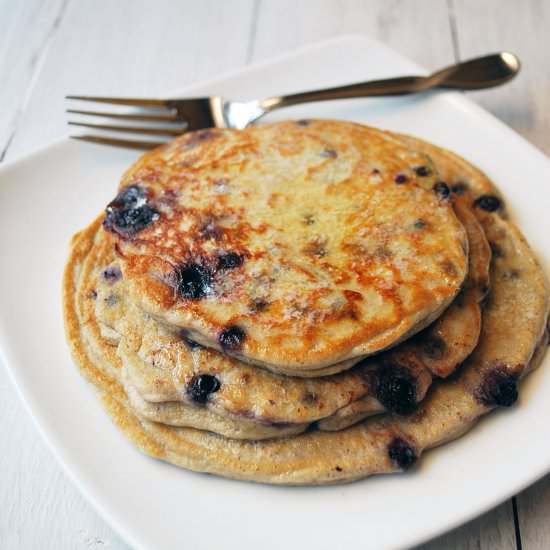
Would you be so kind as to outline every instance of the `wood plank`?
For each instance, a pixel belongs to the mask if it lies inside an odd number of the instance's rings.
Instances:
[[[543,0],[532,0],[521,2],[510,0],[461,0],[457,2],[451,0],[455,13],[461,58],[482,54],[490,51],[509,50],[517,54],[522,61],[522,70],[514,81],[498,89],[470,93],[470,97],[494,114],[546,153],[550,155],[550,72],[548,68],[548,58],[550,50],[550,2]]]
[[[423,545],[416,547],[416,550],[439,550],[443,549],[462,550],[469,550],[473,548],[481,550],[516,550],[516,541],[513,526],[513,516],[511,499],[503,504],[470,522]],[[452,506],[452,496],[446,505]]]
[[[67,479],[41,439],[14,391],[5,371],[0,366],[0,416],[2,423],[0,434],[0,511],[0,547],[7,550],[23,548],[99,548],[103,542],[118,539]],[[1,161],[27,105],[33,83],[46,57],[64,13],[66,1],[60,0],[29,0],[15,3],[9,0],[0,0],[0,74],[2,78],[0,93],[0,158]]]
[[[3,75],[0,91],[0,148],[0,162],[14,133],[18,122],[25,108],[29,91],[42,62],[45,58],[65,7],[66,0],[31,0],[15,3],[9,0],[0,0],[0,75]]]
[[[550,517],[550,474],[540,481],[519,494],[517,498],[519,526],[522,540],[522,546],[524,550],[534,550],[550,548],[550,524],[548,520]]]
[[[108,548],[122,550],[128,548],[96,512],[66,476],[40,436],[6,376],[4,370],[0,366],[0,416],[2,423],[0,434],[0,510],[0,547],[4,550],[35,549],[51,550],[66,549],[104,549]]]
[[[550,49],[550,4],[543,0],[533,0],[519,3],[512,0],[487,0],[480,2],[473,0],[462,0],[453,4],[461,57],[476,55],[492,50],[510,49],[522,59],[522,71],[514,81],[505,87],[489,91],[471,93],[470,96],[546,153],[550,155],[550,72],[548,68],[548,53]],[[550,475],[517,496],[519,528],[523,550],[533,550],[550,547],[550,527],[548,520],[550,513]]]
[[[70,3],[51,50],[36,83],[33,96],[6,157],[11,158],[41,144],[67,134],[64,96],[71,93],[82,93],[102,95],[157,95],[236,68],[246,64],[254,0],[235,0],[231,2],[218,2],[214,0],[158,0],[154,2],[125,0],[103,3],[99,9],[95,0],[79,0]]]
[[[99,3],[93,0],[70,1],[64,16],[57,25],[57,32],[48,36],[51,44],[47,57],[35,66],[42,69],[35,78],[33,92],[5,158],[14,157],[66,133],[64,95],[70,92],[129,94],[157,94],[246,64],[254,0],[240,0],[232,2],[163,0],[155,2],[143,0],[122,0]],[[60,549],[128,549],[126,545],[93,509],[63,472],[36,431],[4,370],[0,366],[0,416],[2,423],[0,434],[0,542],[1,550],[17,550],[21,548]],[[0,0],[0,21],[20,21],[14,28],[30,43],[38,42],[39,33],[22,13],[33,13],[32,1],[37,9],[42,0],[15,2]],[[17,47],[12,47],[7,54],[0,52],[0,59],[20,59]],[[12,74],[6,60],[0,75]],[[9,92],[14,97],[25,95],[21,85],[17,93]],[[6,91],[0,86],[0,95]]]
[[[308,43],[325,39],[342,34],[358,33],[367,34],[378,38],[431,70],[454,62],[453,46],[449,28],[447,5],[439,0],[424,0],[420,10],[417,3],[404,0],[350,0],[344,1],[322,0],[280,0],[276,2],[262,2],[259,13],[257,30],[252,59],[257,60],[299,47]]]

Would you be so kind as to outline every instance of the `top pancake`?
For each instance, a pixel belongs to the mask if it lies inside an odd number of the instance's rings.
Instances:
[[[132,300],[157,318],[189,330],[193,340],[249,362],[287,373],[311,371],[351,359],[358,359],[401,341],[436,318],[456,295],[467,273],[467,240],[445,193],[438,193],[437,174],[430,160],[383,132],[354,123],[330,121],[282,122],[244,130],[214,129],[187,134],[143,156],[122,178],[119,196],[108,206],[104,226],[116,236],[119,255]]]

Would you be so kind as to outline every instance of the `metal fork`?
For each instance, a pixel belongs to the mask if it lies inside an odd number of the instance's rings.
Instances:
[[[194,98],[152,99],[81,96],[69,95],[65,99],[138,107],[142,112],[117,113],[67,109],[68,113],[90,116],[110,117],[118,120],[145,123],[152,122],[156,125],[127,125],[103,124],[69,121],[70,125],[110,131],[173,137],[189,131],[212,127],[244,128],[275,109],[307,102],[373,96],[400,95],[422,92],[435,88],[466,90],[475,90],[489,88],[505,83],[516,75],[520,68],[520,61],[513,53],[502,52],[473,59],[444,68],[427,76],[408,76],[364,82],[337,87],[248,101],[230,101],[218,96]],[[71,137],[81,140],[104,144],[143,149],[149,149],[166,142],[124,139],[91,135],[76,135]]]

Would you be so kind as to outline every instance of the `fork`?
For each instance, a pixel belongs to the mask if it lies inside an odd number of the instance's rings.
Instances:
[[[466,90],[477,90],[498,86],[513,78],[520,70],[520,60],[511,52],[502,52],[464,61],[445,68],[426,76],[408,76],[363,82],[343,86],[247,101],[230,101],[219,96],[191,98],[158,99],[85,96],[69,95],[65,99],[141,108],[140,112],[101,112],[67,108],[67,113],[89,116],[109,117],[117,120],[130,121],[131,125],[102,124],[68,121],[70,125],[108,131],[142,134],[152,136],[167,136],[172,138],[185,132],[211,127],[244,128],[276,109],[307,102],[374,96],[402,95],[423,92],[435,88]],[[103,144],[142,149],[149,149],[166,142],[124,139],[92,135],[75,135],[71,138]],[[142,125],[150,122],[157,124],[151,125]]]

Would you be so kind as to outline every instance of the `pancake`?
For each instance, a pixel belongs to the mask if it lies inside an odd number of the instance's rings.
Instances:
[[[430,160],[383,132],[355,123],[334,121],[299,121],[264,125],[244,130],[212,129],[187,134],[144,155],[122,178],[119,194],[107,208],[104,226],[116,238],[122,270],[130,288],[131,301],[161,321],[187,329],[194,341],[242,360],[287,375],[326,374],[325,367],[349,368],[348,358],[357,360],[401,342],[437,318],[459,291],[467,273],[467,243],[463,226],[457,221],[447,197],[441,194],[436,171]]]
[[[481,327],[481,309],[480,304],[489,290],[489,271],[491,251],[483,230],[471,210],[459,201],[455,201],[454,206],[458,218],[466,229],[470,248],[469,261],[469,272],[459,295],[438,319],[425,330],[385,354],[390,356],[393,363],[404,365],[415,363],[430,371],[436,376],[444,378],[450,375],[470,354],[477,344]]]
[[[457,154],[414,136],[401,134],[387,133],[393,137],[400,140],[414,150],[429,156],[437,165],[439,176],[448,186],[455,197],[463,200],[469,205],[474,206],[474,211],[480,219],[485,219],[487,214],[494,213],[506,219],[508,216],[505,202],[500,192],[482,171]]]
[[[311,379],[291,378],[257,368],[196,345],[180,335],[171,332],[126,301],[122,275],[113,261],[113,247],[107,234],[101,229],[96,234],[97,222],[89,231],[89,239],[96,239],[85,259],[77,288],[77,301],[88,346],[95,350],[96,360],[103,355],[103,361],[116,365],[133,406],[142,416],[169,424],[191,426],[212,430],[228,437],[274,437],[305,430],[312,422],[330,415],[353,400],[362,399],[374,391],[379,364],[375,362],[334,376]],[[208,396],[196,392],[194,382],[202,377],[215,378],[218,388]],[[429,384],[420,379],[415,381],[412,396],[415,401],[423,398]],[[369,414],[387,410],[377,398],[370,397]],[[220,416],[226,417],[229,421],[216,423]],[[410,379],[416,372],[410,368]]]
[[[389,415],[365,421],[339,432],[310,431],[294,437],[261,441],[230,440],[208,432],[191,428],[175,428],[136,417],[117,373],[108,372],[101,363],[96,362],[87,349],[82,320],[78,317],[76,300],[78,283],[83,263],[93,244],[94,228],[84,231],[75,238],[64,278],[64,308],[67,336],[75,360],[83,373],[96,387],[109,414],[122,431],[142,450],[150,455],[189,469],[231,477],[277,484],[324,484],[351,481],[373,474],[405,470],[414,465],[423,451],[461,435],[471,427],[479,417],[497,406],[511,406],[517,398],[517,382],[530,370],[534,369],[542,359],[548,339],[546,328],[549,298],[549,290],[540,266],[520,232],[510,223],[493,214],[485,219],[485,230],[489,239],[497,245],[501,253],[493,256],[491,271],[491,294],[484,310],[484,318],[479,346],[455,375],[434,385],[416,413],[406,418]]]
[[[460,294],[438,319],[429,327],[411,339],[401,344],[392,350],[384,353],[381,360],[406,370],[413,367],[417,378],[421,378],[423,385],[429,385],[432,379],[431,375],[441,378],[451,375],[471,353],[477,345],[481,329],[481,303],[489,289],[489,269],[491,252],[483,230],[473,214],[462,202],[455,200],[454,206],[458,218],[467,230],[470,251],[468,276]],[[318,426],[321,430],[338,431],[350,426],[371,415],[370,410],[372,404],[367,398],[353,402],[339,410],[332,416],[319,421]]]
[[[319,429],[341,429],[371,415],[390,410],[404,414],[411,413],[418,402],[424,397],[432,379],[426,365],[436,366],[435,371],[451,370],[469,355],[477,342],[480,325],[479,301],[482,295],[478,288],[486,288],[489,251],[480,226],[472,215],[461,211],[459,217],[472,241],[469,274],[458,306],[452,305],[428,332],[413,343],[404,343],[379,358],[367,359],[351,371],[309,381],[279,375],[253,367],[197,344],[180,332],[175,333],[128,302],[124,280],[108,235],[100,234],[94,252],[86,262],[94,264],[81,284],[80,292],[84,297],[94,294],[94,300],[84,300],[83,309],[95,307],[95,315],[103,336],[118,346],[117,353],[124,365],[125,388],[133,405],[141,416],[163,423],[209,429],[225,435],[229,433],[225,425],[218,431],[212,421],[212,412],[221,416],[254,420],[261,426],[283,426],[303,431],[310,423],[318,421]],[[193,393],[194,384],[201,376],[216,384],[215,391],[207,395]],[[438,361],[433,350],[436,336],[440,352]],[[274,431],[269,428],[264,437],[274,437]],[[257,430],[253,430],[253,437],[264,436]],[[200,418],[203,413],[207,417],[202,424]]]
[[[72,299],[74,306],[73,312],[74,316],[69,322],[79,324],[82,337],[81,347],[84,353],[101,369],[105,376],[102,381],[109,385],[118,394],[130,399],[134,411],[146,418],[154,418],[159,421],[166,420],[220,433],[227,437],[257,439],[277,437],[299,433],[307,428],[308,424],[273,424],[261,423],[245,418],[225,418],[203,408],[184,406],[180,403],[151,403],[144,400],[129,382],[127,373],[117,351],[118,334],[112,329],[107,329],[108,337],[104,336],[106,326],[100,326],[95,317],[95,303],[98,297],[95,287],[89,284],[91,275],[95,270],[95,265],[105,248],[95,246],[98,231],[102,220],[98,219],[88,228],[74,238],[73,256],[78,258],[71,282],[75,291]],[[90,371],[84,367],[80,371],[90,381]]]

